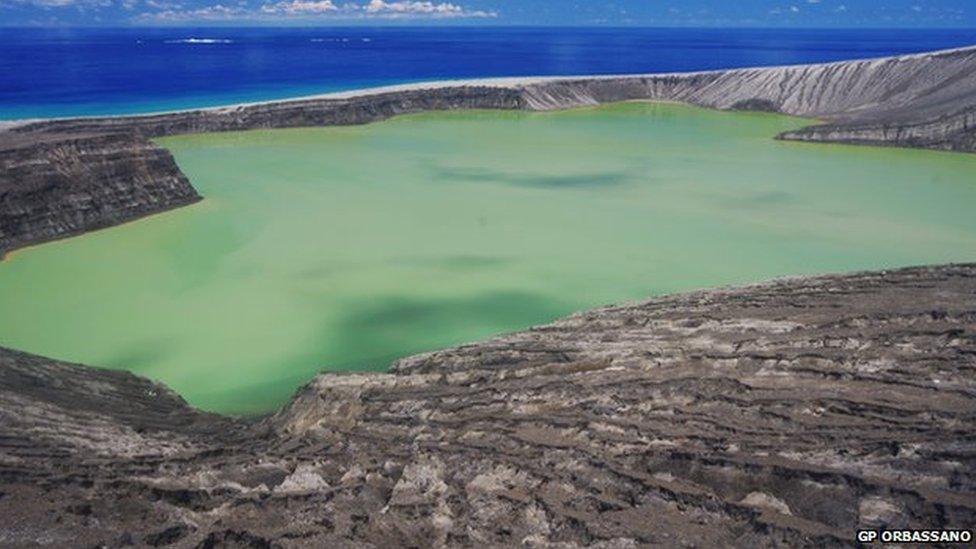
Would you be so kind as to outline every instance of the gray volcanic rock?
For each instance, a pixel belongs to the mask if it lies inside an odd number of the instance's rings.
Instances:
[[[491,546],[570,547],[699,546],[851,546],[858,526],[968,528],[976,519],[976,264],[786,280],[740,288],[698,292],[585,312],[537,329],[399,361],[389,374],[323,374],[307,385],[276,415],[249,422],[195,412],[164,388],[127,374],[102,371],[0,350],[0,546],[55,546],[292,547]]]
[[[27,123],[10,129],[14,133],[31,134],[48,132],[75,133],[96,133],[108,131],[132,132],[145,137],[156,137],[197,133],[259,129],[325,126],[359,125],[387,119],[398,115],[430,111],[477,109],[516,109],[522,107],[518,90],[501,87],[460,85],[416,90],[412,89],[384,93],[366,92],[361,95],[349,97],[288,100],[227,107],[150,115],[61,119]]]
[[[947,150],[962,152],[976,152],[976,107],[969,107],[962,110],[943,115],[933,120],[925,120],[918,122],[856,121],[812,126],[781,134],[779,138],[789,140],[823,142],[837,142],[883,146],[896,146]]]
[[[45,133],[39,136],[0,135],[0,256],[14,248],[115,225],[150,214],[199,201],[200,197],[177,167],[169,152],[143,139],[127,134],[78,135]]]
[[[887,121],[891,123],[922,122],[976,106],[976,47],[896,57],[781,67],[741,69],[683,74],[567,79],[553,79],[524,86],[526,101],[532,109],[548,109],[625,100],[645,99],[678,101],[718,109],[742,108],[751,104],[786,114],[844,122]]]
[[[525,87],[524,92],[528,107],[536,109],[550,109],[626,100],[657,100],[678,101],[711,108],[775,112],[822,119],[829,123],[782,134],[780,139],[914,147],[976,152],[976,47],[955,50],[880,59],[851,61],[816,65],[747,69],[676,75],[547,81]]]

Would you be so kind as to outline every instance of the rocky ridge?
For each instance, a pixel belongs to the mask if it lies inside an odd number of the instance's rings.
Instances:
[[[127,373],[102,371],[5,350],[0,355],[0,544],[6,547],[59,546],[283,547],[500,546],[558,547],[713,546],[851,546],[858,527],[969,528],[976,517],[976,264],[785,280],[745,287],[697,292],[581,313],[545,326],[484,342],[400,360],[388,374],[322,374],[307,385],[277,415],[249,420],[218,417],[193,410],[167,389]]]
[[[9,139],[0,146],[0,257],[13,249],[116,225],[151,214],[196,202],[201,198],[181,171],[168,151],[148,141],[125,134],[46,134],[28,139]]]
[[[151,138],[179,134],[271,128],[363,124],[402,114],[436,110],[479,109],[551,110],[626,100],[678,101],[711,108],[770,111],[821,119],[825,123],[781,135],[782,139],[904,146],[976,152],[976,51],[975,47],[924,54],[814,65],[730,70],[682,74],[606,77],[503,79],[405,86],[284,101],[148,115],[47,120],[9,124],[0,130],[0,253],[23,246],[118,223],[190,203],[199,198],[165,151],[149,142]]]

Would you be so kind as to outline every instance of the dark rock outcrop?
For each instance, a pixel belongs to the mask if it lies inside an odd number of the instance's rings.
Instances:
[[[0,545],[6,547],[146,544],[179,547],[603,546],[852,546],[856,527],[969,528],[976,517],[976,264],[787,280],[740,288],[698,292],[590,311],[530,331],[398,361],[390,374],[325,374],[310,382],[279,414],[248,422],[193,411],[168,390],[129,374],[101,371],[0,349]]]
[[[33,122],[12,127],[11,132],[22,134],[33,134],[50,132],[90,134],[121,131],[134,133],[146,138],[197,133],[277,128],[353,125],[360,125],[387,119],[397,115],[431,111],[475,109],[517,109],[523,106],[519,90],[494,86],[476,86],[460,84],[451,86],[437,86],[426,89],[407,89],[389,92],[364,92],[358,95],[291,100],[149,115],[61,119]]]
[[[892,146],[935,149],[963,152],[976,152],[976,106],[939,116],[933,120],[886,122],[880,116],[878,120],[860,120],[812,126],[781,134],[780,139],[799,141],[828,142],[882,146]]]
[[[132,134],[43,134],[34,136],[0,135],[0,257],[12,249],[115,225],[144,216],[199,201],[200,197],[179,169],[168,151]]]

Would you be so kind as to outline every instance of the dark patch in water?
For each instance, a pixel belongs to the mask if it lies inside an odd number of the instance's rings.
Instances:
[[[389,263],[396,265],[403,265],[417,267],[429,267],[452,271],[468,271],[489,268],[494,268],[509,264],[513,261],[505,257],[470,255],[454,255],[452,256],[428,257],[406,257],[389,259]]]
[[[129,346],[106,360],[100,361],[100,365],[106,368],[145,372],[147,368],[164,360],[169,354],[175,344],[166,340],[150,340]]]
[[[297,279],[308,280],[317,280],[330,277],[335,276],[345,271],[349,267],[339,264],[333,264],[329,265],[321,265],[298,271],[295,275]]]
[[[463,338],[481,338],[502,332],[507,332],[550,321],[578,308],[578,304],[551,298],[543,295],[517,291],[507,292],[502,291],[482,293],[467,297],[425,300],[399,296],[379,298],[372,302],[351,308],[348,315],[324,329],[333,331],[329,338],[339,344],[315,360],[329,370],[386,369],[392,360],[417,353],[445,347],[444,334],[454,333]],[[348,359],[342,363],[329,362],[322,359],[327,355],[343,357]]]
[[[485,168],[456,168],[440,166],[430,166],[434,179],[454,182],[493,183],[531,188],[552,189],[600,187],[618,185],[625,183],[631,175],[626,172],[607,172],[573,175],[540,175],[513,173]]]
[[[485,292],[471,297],[425,300],[399,296],[381,297],[369,303],[349,308],[352,312],[337,321],[326,323],[319,329],[328,335],[318,341],[333,341],[336,345],[288,357],[276,362],[282,376],[250,386],[235,386],[226,390],[218,389],[197,398],[221,400],[232,394],[236,402],[248,403],[229,412],[244,414],[267,409],[285,400],[317,373],[351,371],[387,371],[395,360],[423,352],[449,347],[451,343],[445,343],[445,333],[461,333],[454,343],[459,344],[548,322],[579,308],[581,305],[526,292]]]
[[[768,192],[755,194],[750,197],[749,201],[753,203],[762,205],[779,204],[787,203],[793,201],[794,198],[792,194],[786,192],[776,191],[772,191]]]

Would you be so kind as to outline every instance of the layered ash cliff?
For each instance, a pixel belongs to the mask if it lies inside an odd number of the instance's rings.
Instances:
[[[147,142],[149,138],[189,133],[311,126],[363,124],[402,114],[436,110],[477,109],[549,110],[627,100],[668,100],[721,109],[761,110],[822,119],[825,123],[779,136],[784,139],[906,146],[976,152],[976,47],[956,50],[890,58],[803,66],[746,69],[682,74],[640,76],[490,80],[407,86],[303,99],[151,115],[51,120],[15,124],[0,133],[0,251],[68,235],[187,204],[195,196],[166,154]],[[71,146],[51,147],[50,141],[66,140]],[[41,166],[33,177],[26,166]],[[83,197],[74,193],[80,186],[88,190]],[[48,203],[67,203],[64,207],[51,208]],[[34,192],[38,186],[49,189],[47,193]],[[147,163],[147,154],[157,159]]]
[[[591,311],[522,333],[399,361],[389,374],[323,374],[306,386],[276,415],[248,422],[194,411],[167,389],[126,373],[101,371],[0,349],[0,544],[4,546],[345,547],[453,546],[608,547],[660,546],[745,547],[853,545],[856,527],[969,528],[976,517],[976,264],[788,280],[741,288],[699,292]]]
[[[101,134],[95,135],[46,133],[38,136],[0,136],[0,257],[12,249],[115,225],[161,211],[199,201],[200,197],[179,169],[168,151],[149,142],[127,134]]]
[[[815,65],[734,70],[680,75],[547,81],[524,88],[527,105],[535,109],[547,109],[624,100],[644,99],[678,101],[711,108],[767,111],[821,119],[828,123],[782,134],[783,139],[918,147],[972,152],[976,151],[976,51],[976,47],[925,54]]]

